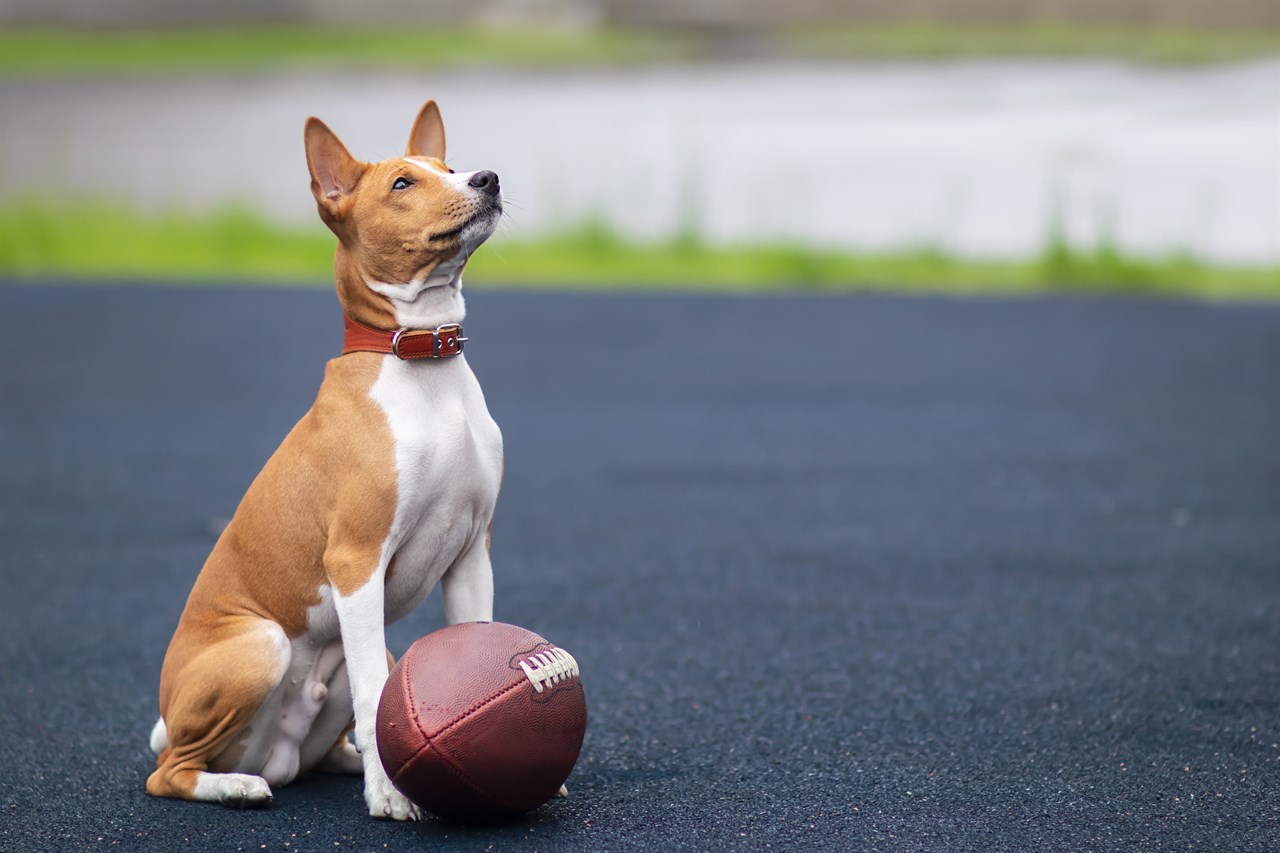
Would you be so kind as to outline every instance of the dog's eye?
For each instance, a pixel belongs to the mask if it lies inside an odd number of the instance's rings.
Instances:
[[[413,181],[405,177],[397,177],[392,186],[392,190],[403,190],[413,185]]]
[[[450,174],[454,174],[455,172],[455,170],[451,168],[449,168],[448,171]]]

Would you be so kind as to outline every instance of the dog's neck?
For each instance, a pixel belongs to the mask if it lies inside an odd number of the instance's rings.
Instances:
[[[465,316],[465,302],[462,293],[461,264],[450,270],[441,270],[439,266],[431,275],[418,278],[404,284],[388,283],[366,279],[364,283],[372,292],[384,296],[391,303],[397,327],[405,329],[430,329],[447,324],[461,324]]]
[[[407,282],[389,282],[380,280],[340,253],[336,266],[338,293],[344,314],[362,324],[375,329],[431,329],[450,324],[461,324],[465,317],[465,302],[462,292],[462,272],[469,255],[464,253],[437,263]]]

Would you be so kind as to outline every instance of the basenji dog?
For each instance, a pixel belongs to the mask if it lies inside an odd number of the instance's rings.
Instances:
[[[503,472],[502,438],[464,354],[462,272],[471,254],[494,230],[504,209],[498,178],[492,171],[456,173],[445,164],[445,132],[437,105],[429,99],[416,117],[404,157],[373,163],[357,161],[324,122],[310,117],[305,124],[306,157],[320,217],[338,238],[334,268],[345,333],[342,354],[329,362],[316,400],[254,479],[196,580],[162,664],[159,719],[150,735],[158,766],[145,785],[150,794],[244,807],[268,804],[273,789],[310,770],[363,774],[366,804],[375,818],[418,819],[419,810],[391,786],[376,749],[376,710],[390,667],[383,626],[408,614],[441,582],[447,623],[493,620],[489,532]]]

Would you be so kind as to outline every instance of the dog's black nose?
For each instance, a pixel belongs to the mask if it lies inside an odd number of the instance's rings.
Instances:
[[[499,191],[499,180],[497,175],[493,171],[485,170],[476,173],[470,178],[468,182],[470,186],[481,190],[489,195],[496,195]]]

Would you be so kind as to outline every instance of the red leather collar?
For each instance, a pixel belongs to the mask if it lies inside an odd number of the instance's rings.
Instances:
[[[394,331],[375,330],[361,324],[344,315],[344,337],[342,355],[364,351],[391,354],[403,360],[412,359],[437,359],[454,357],[462,353],[465,341],[462,324],[445,324],[433,330],[419,330],[401,329]]]

